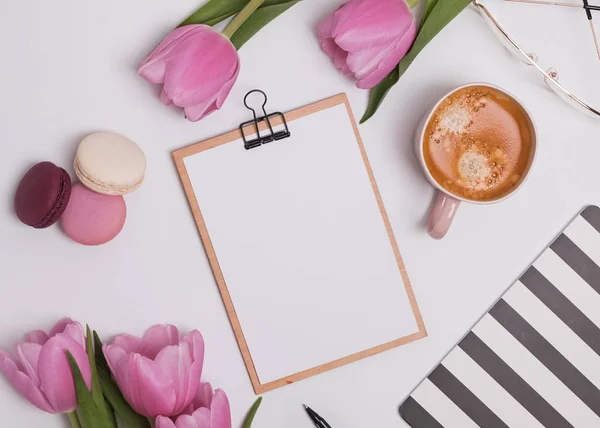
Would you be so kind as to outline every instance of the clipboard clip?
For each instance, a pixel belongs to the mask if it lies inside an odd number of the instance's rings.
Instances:
[[[244,105],[253,112],[253,120],[251,120],[241,123],[239,127],[244,143],[244,147],[248,150],[268,143],[286,138],[291,135],[284,115],[280,112],[278,112],[267,114],[265,107],[267,100],[267,95],[261,90],[255,89],[248,92],[244,98]],[[260,93],[264,97],[264,101],[262,104],[262,116],[258,117],[256,110],[248,105],[248,97],[254,93]],[[284,129],[278,131],[274,131],[271,120],[278,117],[280,117],[283,123]],[[250,139],[243,130],[250,125],[253,126],[256,137]],[[268,126],[268,133],[261,135],[259,127],[260,122],[266,122]],[[267,132],[266,130],[262,132]]]

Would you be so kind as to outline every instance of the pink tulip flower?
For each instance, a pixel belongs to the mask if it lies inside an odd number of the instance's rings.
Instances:
[[[184,109],[187,119],[194,122],[221,108],[236,80],[240,69],[239,57],[236,49],[227,37],[206,25],[189,25],[174,29],[145,60],[137,71],[143,78],[152,83],[164,83],[161,96],[162,102],[166,105],[174,104]]]
[[[353,75],[357,80],[356,87],[363,89],[370,89],[383,80],[401,60],[411,47],[416,37],[417,24],[407,3],[403,0],[350,0],[325,19],[318,28],[318,36],[323,51],[334,60],[335,65],[346,75]]]
[[[66,351],[70,351],[78,365],[88,388],[91,388],[91,371],[86,351],[84,330],[80,324],[66,318],[58,322],[51,331],[49,335],[40,330],[28,333],[25,337],[25,342],[19,343],[16,347],[17,358],[12,358],[9,353],[0,351],[0,368],[7,378],[24,397],[40,409],[50,413],[65,413],[73,411],[77,406],[77,401],[73,378]]]
[[[226,395],[222,390],[218,389],[213,393],[210,383],[201,383],[196,396],[190,408],[185,414],[178,416],[174,423],[171,418],[160,416],[156,419],[156,428],[231,428],[232,424],[231,418],[229,401]]]
[[[161,415],[170,416],[181,414],[191,404],[199,387],[204,357],[204,342],[201,333],[195,330],[182,338],[177,328],[171,325],[158,325],[152,327],[140,338],[129,335],[119,335],[111,343],[103,345],[103,351],[113,376],[125,398],[136,412],[151,418]]]

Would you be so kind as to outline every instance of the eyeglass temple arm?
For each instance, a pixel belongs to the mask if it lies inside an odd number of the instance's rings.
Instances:
[[[599,59],[600,57],[600,44],[598,40],[592,20],[592,16],[591,11],[600,11],[600,6],[590,5],[587,0],[583,0],[583,6],[573,3],[564,3],[551,1],[539,0],[504,0],[510,2],[533,4],[546,5],[567,7],[576,8],[583,8],[586,13],[590,27],[594,43]],[[477,2],[473,1],[476,6]]]
[[[586,2],[583,6],[578,4],[572,3],[565,3],[552,1],[536,0],[505,0],[503,1],[522,3],[533,4],[546,5],[566,7],[577,8],[582,8],[588,11],[600,11],[600,6],[595,5],[591,5]]]

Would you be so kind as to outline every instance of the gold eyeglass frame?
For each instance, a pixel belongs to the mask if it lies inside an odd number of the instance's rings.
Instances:
[[[476,7],[482,16],[487,17],[492,25],[496,27],[499,32],[513,48],[514,47],[521,55],[527,64],[535,67],[543,76],[546,84],[555,94],[561,96],[549,85],[553,85],[571,100],[584,109],[584,111],[588,113],[595,118],[600,119],[600,112],[589,105],[580,99],[568,90],[560,83],[558,81],[558,74],[556,70],[552,69],[545,71],[541,67],[535,60],[533,55],[528,53],[520,47],[506,31],[502,27],[485,6],[478,1],[480,0],[472,0],[473,5]]]

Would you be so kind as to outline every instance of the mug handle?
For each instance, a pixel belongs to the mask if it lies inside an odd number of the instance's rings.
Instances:
[[[432,209],[429,214],[427,230],[430,236],[436,239],[442,239],[446,234],[452,222],[459,205],[461,201],[438,190],[438,194]]]

